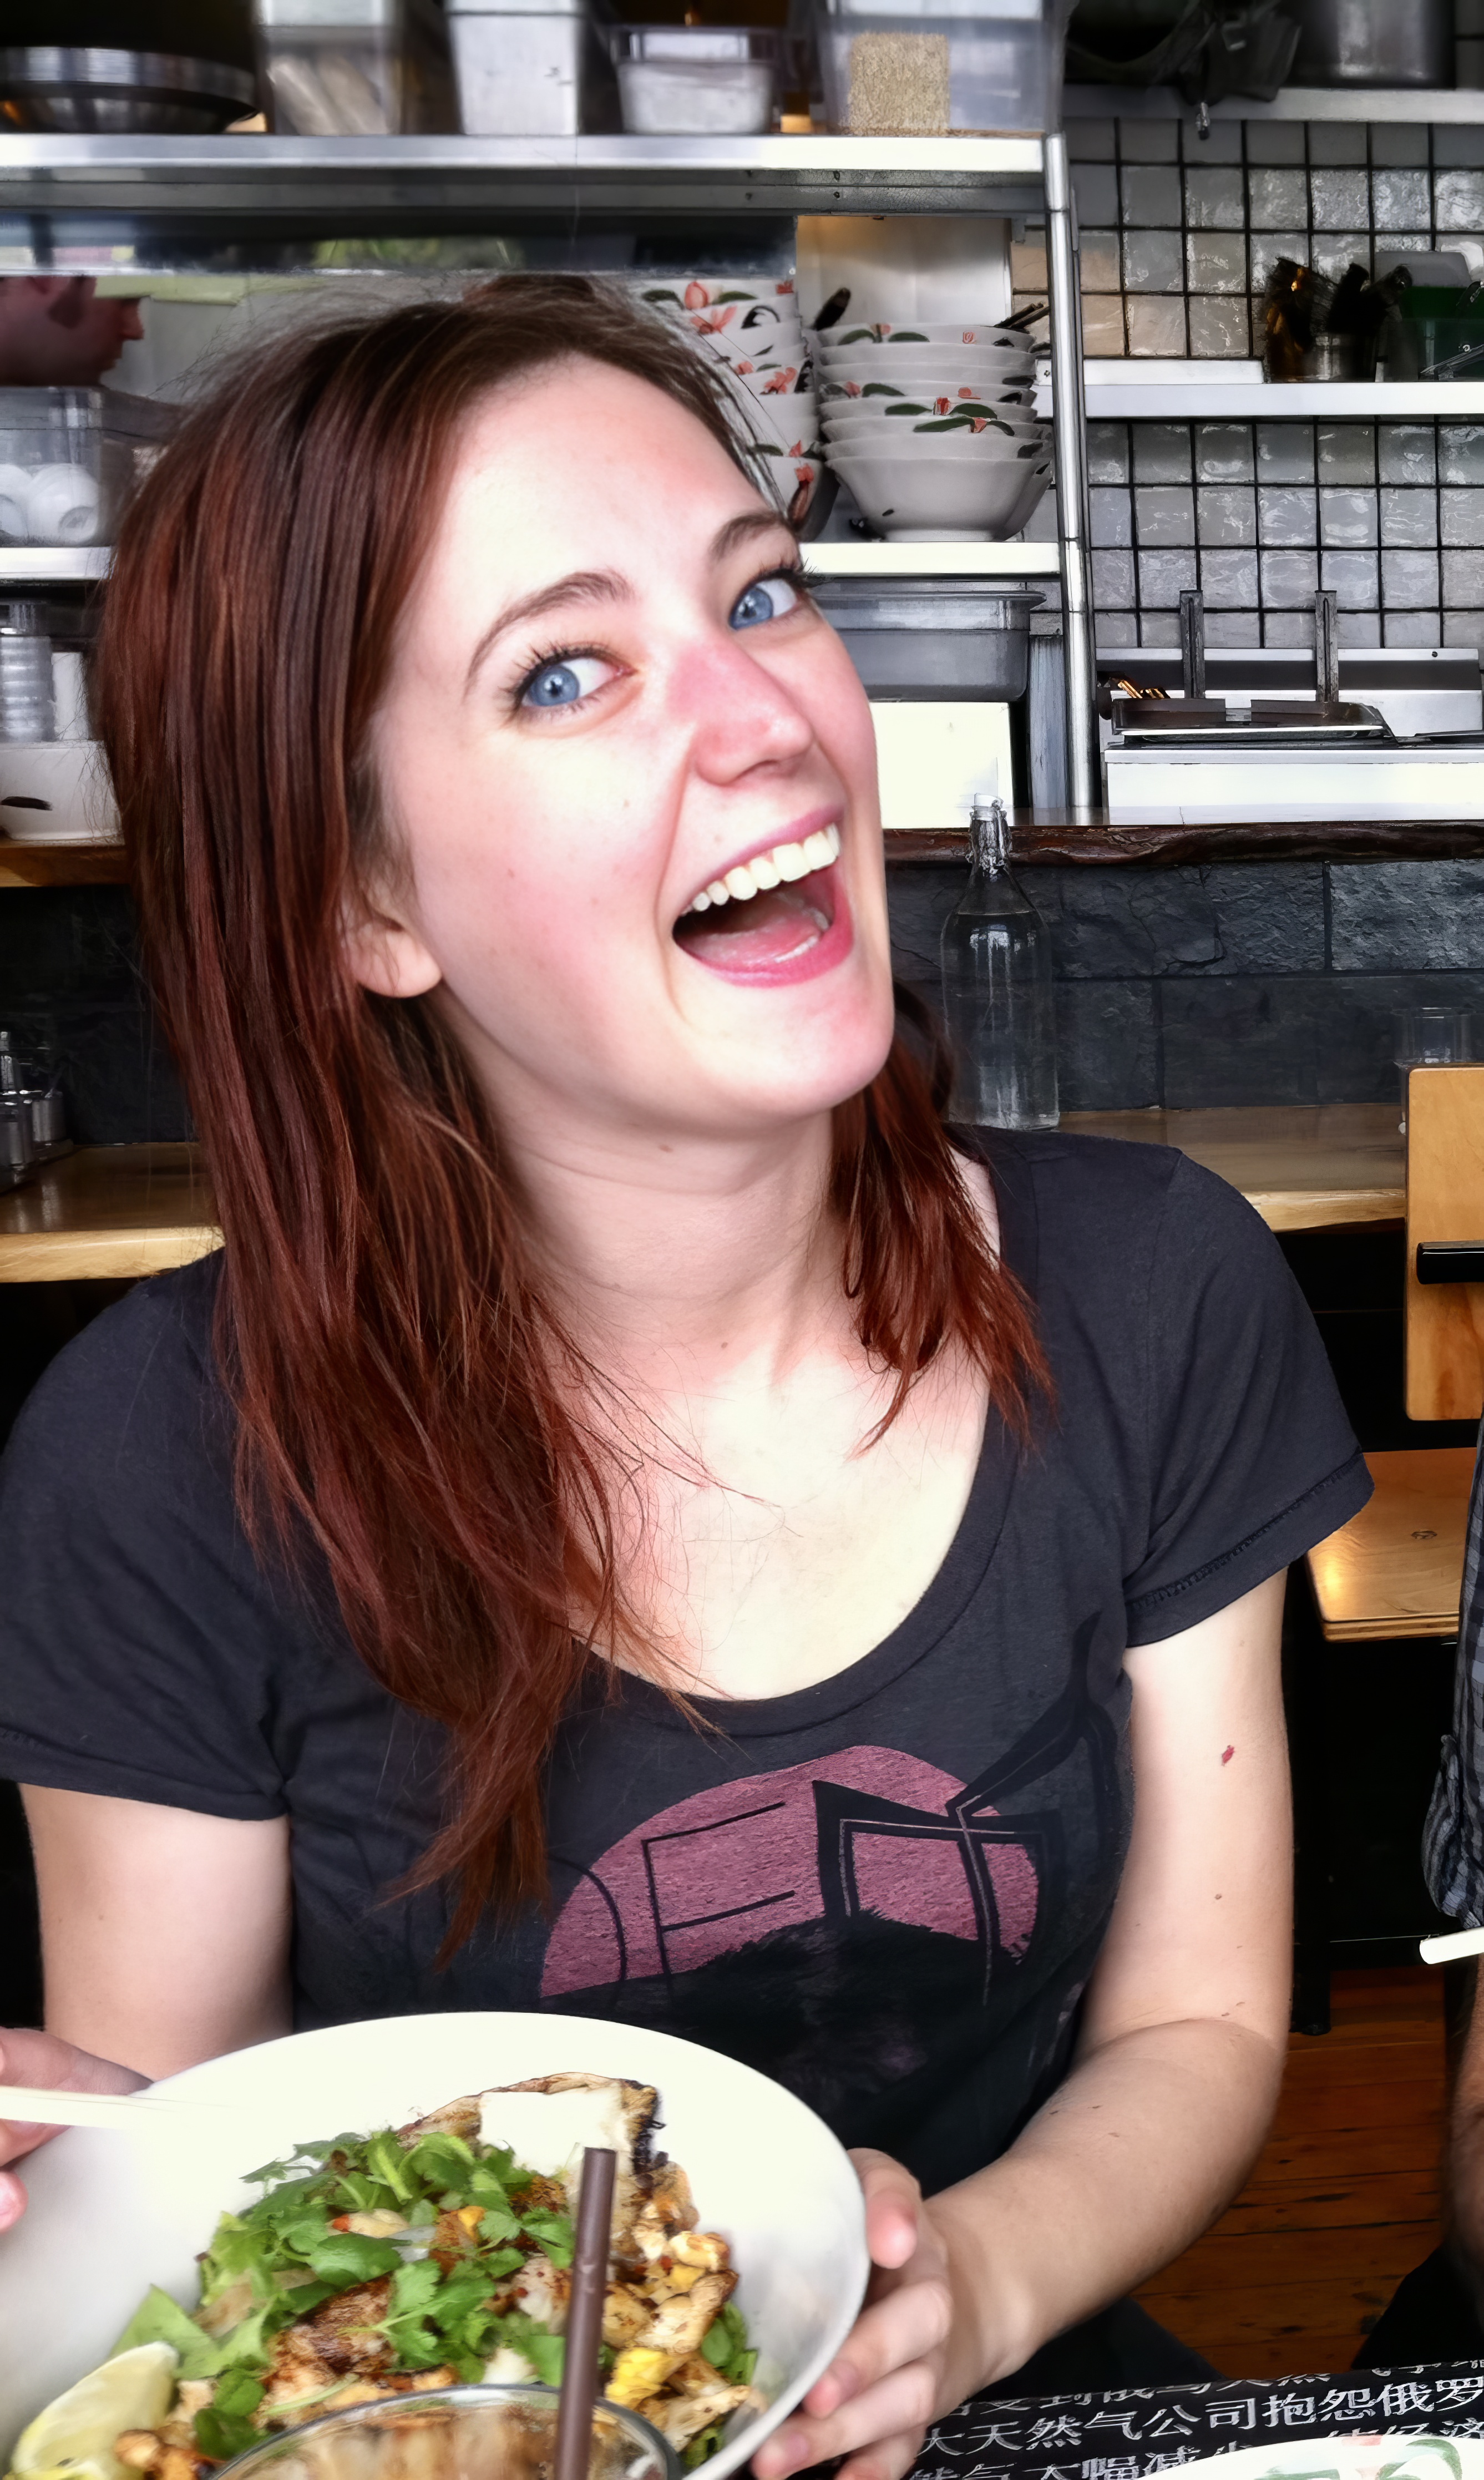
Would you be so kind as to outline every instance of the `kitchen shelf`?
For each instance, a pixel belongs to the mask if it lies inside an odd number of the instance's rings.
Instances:
[[[1283,87],[1271,103],[1234,95],[1208,106],[1212,120],[1357,121],[1391,123],[1484,124],[1484,89],[1366,88],[1357,86],[1318,88]],[[1196,119],[1196,109],[1172,87],[1139,89],[1099,85],[1069,85],[1063,89],[1063,124],[1089,117]]]
[[[1012,542],[913,544],[879,542],[815,542],[803,545],[805,563],[818,575],[842,578],[999,577],[1010,579],[1058,576],[1060,561],[1056,542]]]
[[[285,236],[306,224],[336,235],[469,231],[495,214],[543,218],[579,213],[585,220],[855,213],[1038,212],[1042,202],[1043,142],[1037,138],[623,137],[509,138],[69,137],[0,136],[0,214],[86,219],[97,243],[99,272],[143,262],[141,236],[188,226],[195,239]],[[99,234],[96,219],[125,216],[141,230],[132,247]]]
[[[1205,419],[1272,420],[1360,419],[1373,420],[1476,419],[1484,415],[1484,380],[1431,382],[1303,382],[1257,384],[1214,376],[1194,382],[1157,380],[1143,386],[1131,377],[1107,384],[1089,376],[1085,388],[1087,420],[1173,420]],[[1041,411],[1041,391],[1037,389],[1036,411]]]
[[[0,832],[0,889],[128,883],[127,856],[122,841],[33,843],[11,840]]]
[[[37,584],[100,581],[107,577],[113,556],[112,547],[18,547],[0,544],[0,585],[18,583]]]

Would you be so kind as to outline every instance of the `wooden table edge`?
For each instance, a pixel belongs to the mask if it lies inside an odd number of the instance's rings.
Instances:
[[[171,1270],[206,1255],[220,1245],[220,1233],[208,1225],[0,1234],[0,1283],[141,1278]]]

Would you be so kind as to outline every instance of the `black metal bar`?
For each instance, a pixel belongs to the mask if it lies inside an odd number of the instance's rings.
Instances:
[[[1416,1274],[1419,1284],[1431,1285],[1484,1281],[1484,1241],[1469,1243],[1419,1243],[1416,1250]]]

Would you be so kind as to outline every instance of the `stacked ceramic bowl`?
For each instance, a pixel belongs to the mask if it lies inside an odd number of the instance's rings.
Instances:
[[[736,401],[743,443],[771,495],[799,520],[812,498],[823,464],[813,371],[791,279],[678,276],[639,282],[634,288],[641,299],[685,331],[694,348],[723,364]]]
[[[1034,417],[1034,349],[1020,330],[956,323],[845,323],[813,339],[819,368],[821,419],[829,463],[851,491],[865,518],[890,540],[1004,540],[1021,532],[1052,478],[1050,426]]]

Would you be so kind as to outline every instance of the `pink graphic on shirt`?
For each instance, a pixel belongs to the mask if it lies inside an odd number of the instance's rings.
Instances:
[[[827,1758],[700,1792],[656,1815],[612,1847],[583,1876],[557,1917],[546,1953],[542,1999],[627,1980],[688,1973],[781,1931],[822,1922],[872,1918],[963,1941],[993,1960],[1016,1961],[1026,1952],[1036,1924],[1039,1890],[1036,1868],[1024,1843],[958,1779],[923,1761],[885,1747],[858,1746]]]

